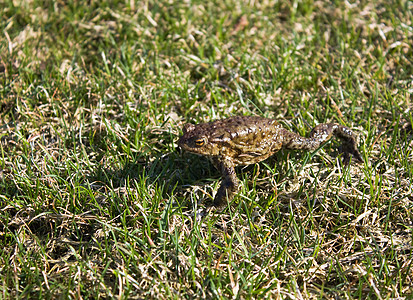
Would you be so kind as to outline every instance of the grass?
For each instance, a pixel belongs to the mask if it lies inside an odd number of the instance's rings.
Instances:
[[[412,134],[413,52],[412,1],[366,1],[325,3],[318,1],[160,1],[60,2],[34,1],[1,1],[0,6],[0,286],[0,298],[245,298],[408,299],[413,297],[412,216],[413,199]],[[359,135],[364,164],[342,165],[337,142],[330,142],[315,153],[280,152],[259,166],[237,169],[242,185],[230,209],[201,218],[197,214],[205,201],[214,195],[221,181],[217,172],[206,159],[179,152],[175,144],[185,122],[198,123],[232,115],[259,115],[278,119],[287,129],[306,135],[316,124],[333,121],[350,127]]]

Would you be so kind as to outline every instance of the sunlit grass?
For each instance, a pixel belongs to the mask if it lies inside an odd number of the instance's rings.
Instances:
[[[184,1],[59,3],[5,1],[0,7],[0,223],[0,298],[217,298],[402,298],[412,297],[412,131],[411,96],[413,92],[412,3],[408,1],[377,2],[294,2]],[[351,127],[360,137],[359,149],[366,162],[344,166],[337,141],[330,142],[314,153],[282,151],[259,165],[236,169],[242,185],[231,206],[220,212],[212,211],[205,215],[203,207],[214,195],[220,184],[219,174],[207,159],[178,151],[176,141],[185,122],[199,123],[233,115],[257,115],[275,118],[287,129],[305,135],[318,123],[335,122]]]

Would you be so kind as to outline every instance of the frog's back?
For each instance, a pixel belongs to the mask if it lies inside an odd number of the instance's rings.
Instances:
[[[178,145],[182,148],[193,153],[208,156],[216,161],[225,160],[231,160],[236,165],[243,165],[255,163],[265,159],[281,148],[283,141],[283,129],[275,120],[252,116],[239,116],[207,123],[203,123],[196,125],[188,124],[184,126],[183,135],[178,141]]]
[[[210,123],[210,142],[220,149],[220,152],[223,157],[230,157],[234,161],[236,165],[243,164],[251,164],[262,160],[271,155],[276,151],[280,149],[282,143],[280,133],[281,126],[276,120],[252,116],[240,116],[217,121]]]
[[[254,116],[237,116],[229,118],[212,122],[209,129],[213,134],[213,138],[217,138],[219,139],[225,137],[231,140],[235,143],[239,143],[242,144],[247,143],[251,143],[259,139],[265,138],[273,133],[281,127],[276,120],[270,119]],[[263,134],[262,137],[259,135]]]

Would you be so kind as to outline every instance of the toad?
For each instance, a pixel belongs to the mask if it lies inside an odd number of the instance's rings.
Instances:
[[[223,179],[212,204],[217,207],[225,206],[226,200],[231,201],[238,189],[239,183],[235,170],[235,166],[254,164],[266,159],[281,149],[314,151],[333,136],[338,137],[342,142],[342,150],[344,157],[344,162],[348,163],[351,154],[357,161],[363,161],[357,147],[356,136],[349,128],[335,123],[320,124],[313,128],[308,138],[303,137],[297,134],[284,129],[276,120],[254,116],[238,116],[195,125],[189,123],[184,125],[183,134],[178,141],[179,147],[189,152],[208,157],[217,169],[221,172]]]

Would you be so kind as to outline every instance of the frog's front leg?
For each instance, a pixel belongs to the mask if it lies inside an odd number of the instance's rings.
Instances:
[[[214,199],[213,206],[220,207],[226,205],[226,199],[228,199],[228,202],[231,201],[238,189],[239,181],[236,175],[234,164],[232,160],[228,158],[220,159],[222,158],[213,158],[212,161],[215,167],[221,172],[223,179],[221,184]]]

